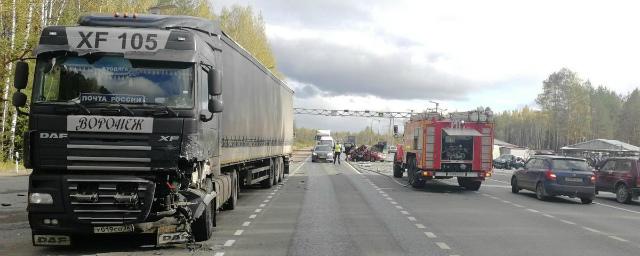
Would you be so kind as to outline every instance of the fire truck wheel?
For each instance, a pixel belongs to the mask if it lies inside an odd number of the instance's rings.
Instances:
[[[394,162],[393,171],[393,176],[397,178],[401,178],[403,175],[403,171],[400,165],[401,164],[395,164]]]
[[[417,172],[417,165],[415,157],[410,159],[408,171],[409,182],[413,188],[420,188],[424,187],[426,181],[419,179]]]
[[[481,181],[470,181],[472,182],[467,182],[464,187],[468,190],[474,191],[478,191],[481,186]]]

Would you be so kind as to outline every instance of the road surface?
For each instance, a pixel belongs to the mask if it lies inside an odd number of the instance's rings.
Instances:
[[[369,255],[633,255],[640,255],[640,204],[621,205],[615,202],[613,194],[601,193],[592,205],[581,205],[579,200],[562,197],[545,202],[539,201],[529,192],[511,193],[508,184],[511,172],[499,170],[476,192],[463,190],[455,185],[455,180],[446,180],[428,184],[425,189],[406,188],[406,177],[399,179],[390,177],[390,163],[354,164],[355,168],[347,164],[312,163],[307,160],[293,163],[291,173],[283,184],[271,189],[249,189],[241,192],[238,206],[235,210],[219,212],[214,238],[191,249],[184,246],[174,246],[163,248],[143,246],[145,239],[107,239],[83,241],[82,245],[74,248],[52,249],[32,246],[25,211],[26,195],[26,177],[3,177],[0,181],[0,200],[11,205],[0,207],[0,255],[82,254],[117,255]]]

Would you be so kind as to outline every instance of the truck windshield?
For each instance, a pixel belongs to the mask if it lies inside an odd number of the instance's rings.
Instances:
[[[83,103],[105,103],[138,104],[150,103],[163,104],[176,108],[192,108],[194,104],[193,85],[193,64],[185,63],[126,59],[122,57],[102,55],[104,56],[85,56],[81,57],[65,56],[38,60],[36,71],[36,83],[34,89],[34,103],[64,102],[73,101]]]

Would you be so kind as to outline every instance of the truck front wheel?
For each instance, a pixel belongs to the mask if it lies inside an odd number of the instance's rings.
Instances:
[[[210,239],[213,231],[214,222],[216,205],[216,199],[214,198],[207,207],[206,205],[204,212],[192,223],[191,228],[195,241],[199,242],[204,241]],[[213,185],[210,178],[205,179],[206,187],[206,192],[209,193],[213,190]]]

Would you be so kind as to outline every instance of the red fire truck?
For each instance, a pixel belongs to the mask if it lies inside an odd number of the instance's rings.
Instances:
[[[492,154],[494,134],[492,112],[488,109],[480,109],[472,111],[451,113],[446,116],[436,112],[426,112],[413,115],[405,124],[403,142],[398,147],[394,161],[394,177],[402,177],[404,172],[408,172],[408,183],[414,187],[423,187],[428,180],[457,178],[458,184],[469,190],[478,190],[485,178],[491,176],[492,164]]]

